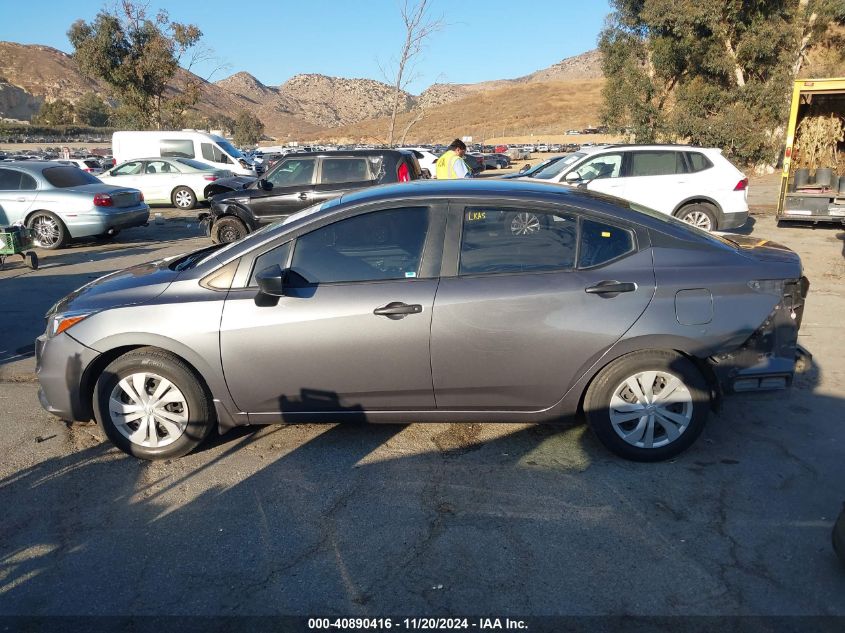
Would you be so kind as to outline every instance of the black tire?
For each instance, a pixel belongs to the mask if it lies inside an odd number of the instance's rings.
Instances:
[[[171,199],[173,206],[181,210],[191,210],[195,208],[197,204],[197,197],[193,190],[188,187],[180,186],[172,190]]]
[[[67,229],[62,220],[52,213],[47,211],[38,211],[31,216],[27,223],[27,227],[35,231],[35,245],[46,250],[54,250],[62,248],[68,241],[69,235]]]
[[[246,236],[249,232],[244,222],[238,218],[233,216],[224,216],[214,221],[211,228],[211,238],[216,243],[228,243],[236,241]]]
[[[99,235],[95,238],[99,241],[110,241],[116,238],[120,234],[120,230],[115,229],[112,233],[107,232]]]
[[[708,385],[702,374],[690,360],[674,352],[651,350],[628,354],[609,364],[593,380],[584,398],[584,413],[595,435],[609,450],[626,459],[644,462],[662,461],[676,456],[688,448],[701,433],[706,423],[710,406]],[[650,390],[649,396],[659,396],[673,377],[679,379],[680,384],[674,392],[679,400],[688,398],[688,402],[672,402],[666,405],[652,404],[660,412],[650,415],[651,410],[642,417],[614,425],[611,419],[611,403],[615,395],[622,393],[618,401],[621,405],[640,406],[636,397],[625,382],[632,377],[643,392]],[[661,416],[665,411],[681,418],[688,418],[687,424],[678,432],[678,426],[673,426],[678,435],[672,440]],[[645,372],[658,372],[650,388],[643,389],[641,379],[636,378]],[[653,430],[654,447],[646,448],[649,425]],[[615,410],[617,420],[630,411]],[[639,441],[635,445],[635,432],[642,428]],[[632,433],[630,440],[623,439],[621,433]]]
[[[676,213],[676,217],[683,221],[708,231],[718,230],[716,215],[715,211],[711,205],[704,203],[693,203],[684,206]]]
[[[216,421],[209,395],[199,377],[183,360],[161,349],[146,346],[129,352],[110,363],[99,377],[95,385],[93,403],[96,420],[112,443],[126,453],[142,459],[156,460],[180,457],[192,451],[209,435]],[[125,378],[144,374],[150,377],[143,383],[147,399],[162,382],[155,377],[169,381],[182,397],[180,401],[163,405],[177,408],[164,411],[183,418],[184,429],[179,433],[171,433],[158,417],[154,419],[155,432],[151,431],[148,424],[143,443],[131,440],[125,433],[139,430],[141,420],[133,429],[134,421],[119,426],[110,410],[110,399],[121,387],[117,386]],[[133,406],[132,399],[119,400],[129,406]],[[153,407],[160,412],[161,407]],[[172,393],[169,388],[165,393]]]
[[[841,563],[845,566],[845,507],[844,507],[834,525],[832,533],[832,542],[834,550]]]

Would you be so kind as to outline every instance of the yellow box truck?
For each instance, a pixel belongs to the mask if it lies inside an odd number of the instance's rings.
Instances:
[[[796,132],[802,120],[808,116],[834,116],[845,118],[845,78],[825,78],[821,79],[801,79],[794,82],[792,99],[789,117],[777,214],[778,224],[791,221],[845,223],[845,177],[845,170],[834,168],[832,174],[826,173],[824,179],[814,182],[812,169],[804,172],[796,168],[797,152],[801,150],[796,144]],[[841,155],[845,151],[845,144],[838,142],[838,150]],[[818,167],[834,167],[832,164]]]

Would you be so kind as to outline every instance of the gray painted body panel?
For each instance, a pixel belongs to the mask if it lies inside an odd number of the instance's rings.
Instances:
[[[429,356],[429,342],[432,308],[437,280],[402,280],[374,283],[330,284],[309,288],[293,289],[274,306],[256,306],[256,290],[232,291],[227,299],[220,330],[221,353],[231,394],[242,410],[257,414],[292,413],[305,410],[329,411],[344,408],[434,409],[434,403]],[[392,302],[422,305],[423,312],[395,320],[373,314],[373,310]],[[278,416],[264,416],[267,422]]]
[[[650,252],[646,249],[600,269],[545,273],[471,276],[443,279],[438,290],[432,328],[432,368],[438,408],[454,409],[477,408],[539,410],[553,406],[580,376],[577,372],[596,351],[608,349],[632,326],[648,305],[654,293],[654,276]],[[637,283],[637,291],[608,296],[585,293],[585,288],[609,280]]]
[[[321,212],[251,236],[203,258],[197,266],[179,273],[160,263],[137,267],[100,280],[56,305],[58,310],[101,310],[54,339],[40,339],[38,357],[47,410],[71,418],[78,377],[100,355],[127,347],[156,346],[183,357],[205,381],[223,427],[250,422],[360,420],[376,422],[447,421],[546,421],[576,413],[585,388],[600,369],[622,355],[642,349],[677,350],[703,361],[741,347],[780,304],[781,297],[752,290],[747,283],[755,279],[798,279],[801,275],[800,258],[786,248],[739,239],[734,247],[678,223],[666,222],[624,207],[606,197],[555,186],[511,182],[424,183],[376,188],[352,194]],[[313,228],[369,208],[395,206],[398,200],[427,204],[455,201],[441,249],[429,248],[422,279],[326,285],[291,291],[275,305],[256,306],[257,289],[208,290],[199,281],[239,257],[243,261]],[[460,224],[460,205],[472,198],[486,204],[501,201],[503,197],[536,205],[557,206],[636,227],[640,251],[599,268],[569,272],[456,276],[455,230]],[[679,321],[675,297],[687,290],[712,294],[712,318]],[[606,280],[635,281],[638,290],[609,297],[584,294],[584,287]],[[394,301],[421,304],[423,311],[396,321],[372,314],[373,309]],[[777,358],[779,370],[789,371],[790,359]],[[76,362],[81,371],[67,371]]]

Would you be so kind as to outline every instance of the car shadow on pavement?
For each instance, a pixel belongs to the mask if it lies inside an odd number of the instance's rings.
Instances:
[[[130,458],[107,445],[81,441],[90,425],[59,426],[53,454],[0,479],[0,614],[273,615],[498,614],[622,613],[677,614],[841,613],[845,581],[830,547],[830,527],[843,495],[829,483],[845,481],[845,465],[827,440],[843,400],[800,387],[793,397],[763,395],[731,400],[731,419],[714,418],[694,447],[669,463],[639,464],[612,457],[582,425],[445,424],[365,425],[363,414],[351,424],[302,424],[240,429],[183,458],[153,463]],[[795,446],[791,436],[817,432],[818,442]],[[327,391],[305,390],[325,400]]]

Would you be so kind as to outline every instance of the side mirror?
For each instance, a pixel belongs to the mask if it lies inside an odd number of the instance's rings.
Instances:
[[[265,191],[271,191],[273,188],[273,183],[265,179],[260,179],[258,182],[259,188]]]
[[[527,171],[532,168],[531,164],[525,164],[520,168],[519,173],[523,173]]]
[[[564,176],[564,180],[569,183],[579,182],[581,179],[577,172],[571,171]]]
[[[279,297],[284,295],[284,291],[286,272],[277,264],[264,269],[260,271],[256,274],[256,279],[261,293],[265,295]]]

